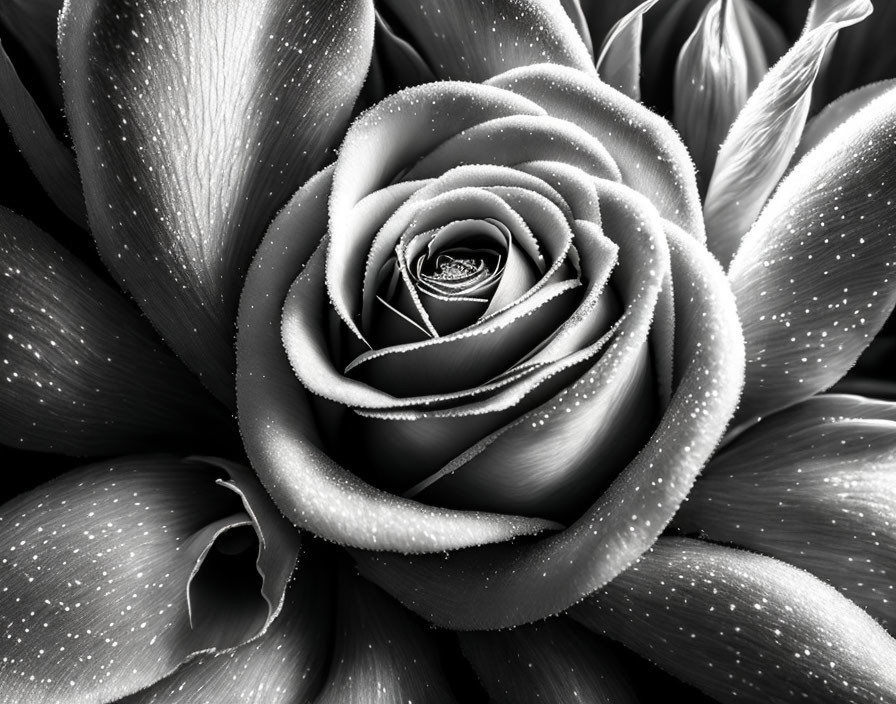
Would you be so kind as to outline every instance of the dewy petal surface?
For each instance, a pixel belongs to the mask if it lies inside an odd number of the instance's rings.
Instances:
[[[747,101],[719,150],[714,171],[707,191],[704,208],[709,247],[724,265],[728,264],[742,240],[784,173],[798,145],[810,107],[812,86],[821,67],[825,51],[840,30],[863,20],[872,12],[869,0],[818,0],[813,5],[812,20],[799,40],[771,69]]]
[[[871,614],[892,633],[896,631],[896,601],[892,575],[896,573],[896,491],[892,479],[896,458],[896,404],[853,396],[822,394],[767,418],[733,441],[709,463],[671,524],[686,534],[698,533],[716,542],[733,544],[770,555],[808,571],[831,584]]]
[[[0,508],[0,581],[0,622],[6,635],[0,644],[0,699],[7,701],[64,701],[72,704],[113,700],[148,686],[169,674],[191,654],[214,647],[233,647],[264,631],[280,609],[282,597],[267,607],[257,590],[249,604],[247,588],[268,577],[256,573],[253,565],[216,546],[224,529],[255,525],[250,513],[274,511],[270,504],[250,506],[234,488],[215,484],[225,472],[204,462],[161,457],[131,457],[79,469],[21,496]],[[210,623],[200,616],[206,605],[194,601],[191,614],[187,593],[213,562],[249,569],[224,572],[212,602],[221,608]],[[290,540],[265,535],[259,551],[274,551],[289,573],[298,552],[298,534]],[[231,481],[247,486],[237,475]]]
[[[670,404],[650,442],[574,525],[555,535],[524,543],[487,546],[440,555],[405,556],[356,550],[352,553],[364,575],[435,624],[461,630],[504,628],[530,622],[561,611],[614,578],[653,543],[687,493],[707,457],[712,453],[736,404],[739,392],[738,380],[743,361],[743,343],[738,328],[729,324],[737,315],[721,269],[704,247],[673,226],[669,233],[673,279],[676,283],[677,359],[684,360]]]
[[[380,0],[405,26],[437,78],[480,82],[513,68],[547,62],[573,67],[593,76],[595,71],[590,53],[569,16],[553,0],[421,0],[415,3],[404,0]]]
[[[638,562],[601,591],[570,610],[570,615],[596,632],[612,637],[723,703],[846,702],[856,704],[891,702],[896,694],[896,643],[873,619],[831,587],[803,571],[779,561],[757,554],[689,539],[662,538]]]
[[[528,704],[546,702],[554,704],[636,704],[639,700],[633,689],[628,675],[608,644],[567,618],[560,617],[506,631],[465,633],[459,635],[462,650],[475,669],[495,704]]]
[[[283,0],[172,3],[161,0],[137,0],[126,7],[103,0],[67,3],[60,25],[60,47],[67,110],[84,183],[90,223],[105,262],[173,348],[219,398],[232,403],[233,325],[242,276],[270,218],[296,188],[320,167],[344,129],[370,61],[374,20],[371,0],[287,2]]]
[[[26,449],[77,455],[103,455],[184,445],[200,436],[203,430],[216,427],[229,428],[232,422],[183,365],[168,351],[132,305],[32,223],[0,207],[0,327],[0,384],[0,442]]]
[[[896,303],[894,208],[896,204],[896,124],[896,90],[889,91],[838,128],[790,172],[745,238],[728,272],[736,296],[747,347],[747,377],[739,414],[741,419],[764,415],[806,398],[831,386],[846,373],[883,325]]]

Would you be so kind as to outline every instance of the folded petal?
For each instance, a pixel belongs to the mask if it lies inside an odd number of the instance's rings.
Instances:
[[[42,112],[21,80],[1,42],[0,44],[0,110],[16,144],[38,181],[52,199],[55,205],[70,219],[81,227],[86,227],[87,220],[79,173],[74,154],[57,138]],[[17,7],[17,2],[4,3],[1,7]]]
[[[750,97],[721,146],[705,199],[704,212],[710,250],[727,265],[785,171],[798,145],[810,107],[812,86],[819,71],[827,48],[841,29],[861,21],[871,13],[871,3],[866,0],[841,0],[826,2],[819,1],[814,20],[791,49],[768,73]]]
[[[334,650],[328,680],[314,704],[366,704],[370,702],[423,702],[437,704],[450,704],[456,701],[443,672],[436,642],[424,624],[376,587],[343,568],[339,573]]]
[[[896,631],[896,604],[894,600],[892,576],[896,571],[896,496],[891,479],[896,460],[896,404],[852,396],[820,395],[763,420],[731,443],[709,463],[671,525],[685,533],[699,533],[716,542],[730,543],[776,557],[806,570],[834,586],[882,623],[891,633]]]
[[[603,40],[596,62],[597,69],[601,79],[635,100],[640,100],[640,88],[641,40],[643,28],[643,15],[655,5],[658,0],[646,0],[620,19],[612,28]]]
[[[892,229],[896,184],[894,115],[896,111],[896,90],[891,90],[839,127],[790,172],[746,237],[730,268],[729,277],[736,295],[747,346],[747,377],[739,418],[765,415],[826,389],[842,377],[881,328],[896,303],[896,280],[891,273],[896,260],[896,235]]]
[[[690,539],[660,538],[653,549],[601,591],[570,610],[570,615],[596,632],[611,637],[722,702],[794,702],[799,701],[868,703],[890,701],[896,694],[896,643],[873,619],[831,587],[803,571],[772,558]]]
[[[378,490],[343,468],[323,451],[307,393],[293,375],[280,335],[281,306],[287,292],[326,229],[328,217],[327,208],[333,173],[332,167],[309,181],[275,219],[250,269],[241,303],[237,343],[239,420],[246,451],[252,465],[282,511],[298,525],[334,542],[407,552],[437,551],[509,539],[514,536],[536,533],[554,525],[547,521],[434,508]],[[308,236],[296,237],[297,230]]]
[[[0,279],[0,362],[5,389],[0,397],[0,442],[28,449],[78,455],[101,455],[187,445],[211,431],[229,427],[232,422],[181,363],[162,345],[152,329],[120,293],[112,289],[32,223],[0,207],[0,251],[2,255],[2,275]]]
[[[740,394],[737,382],[743,363],[743,344],[738,327],[730,325],[737,315],[718,263],[693,238],[670,225],[669,236],[675,294],[677,384],[668,408],[650,441],[583,516],[565,531],[530,541],[486,546],[439,555],[404,556],[395,554],[352,551],[362,573],[430,622],[460,630],[491,629],[520,625],[560,612],[615,577],[653,543],[680,504],[725,428]]]
[[[418,49],[439,79],[455,79],[480,82],[513,68],[547,62],[568,66],[592,75],[595,73],[590,53],[569,16],[549,0],[428,0],[412,3],[400,0],[379,0],[406,28]]]
[[[239,701],[244,704],[290,704],[312,701],[322,684],[332,635],[330,586],[331,581],[323,570],[303,559],[287,589],[283,611],[265,634],[252,642],[232,650],[200,655],[179,668],[175,673],[144,690],[121,700],[117,704],[219,704],[223,702]]]
[[[223,470],[204,462],[160,457],[137,457],[81,468],[0,507],[0,621],[7,636],[0,644],[0,698],[7,700],[85,702],[108,701],[134,692],[163,678],[195,652],[237,646],[265,631],[280,609],[286,584],[281,575],[261,574],[252,568],[257,553],[260,565],[269,561],[286,565],[287,576],[298,555],[298,532],[269,530],[272,522],[283,521],[269,503],[249,502],[253,492],[239,493],[233,488],[247,489],[253,480],[246,469],[221,482]],[[278,579],[276,603],[267,604],[257,585],[270,579]],[[216,579],[215,590],[201,588]]]
[[[527,704],[535,702],[550,702],[557,704],[588,702],[595,704],[636,704],[639,700],[630,681],[630,676],[615,656],[608,644],[569,619],[561,617],[505,631],[463,633],[458,636],[464,654],[472,664],[495,704]]]
[[[106,264],[178,354],[220,399],[233,402],[233,323],[243,274],[268,222],[293,191],[315,172],[343,133],[369,63],[374,26],[372,0],[355,0],[334,5],[319,0],[212,3],[188,2],[174,10],[160,0],[139,0],[127,8],[102,0],[66,4],[60,27],[60,45],[67,110],[84,182],[90,224]]]

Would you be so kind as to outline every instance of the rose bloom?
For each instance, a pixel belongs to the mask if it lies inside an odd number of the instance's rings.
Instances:
[[[0,208],[2,259],[0,438],[19,481],[0,510],[0,701],[34,702],[624,702],[653,701],[655,688],[688,701],[886,702],[896,698],[896,645],[889,573],[894,567],[894,402],[828,390],[888,394],[880,363],[890,349],[885,325],[896,300],[892,215],[896,101],[892,59],[873,44],[894,23],[890,7],[869,21],[870,2],[835,0],[761,6],[749,0],[606,2],[535,0],[350,0],[328,3],[81,0],[60,5],[52,0],[1,4],[0,107],[25,164]]]

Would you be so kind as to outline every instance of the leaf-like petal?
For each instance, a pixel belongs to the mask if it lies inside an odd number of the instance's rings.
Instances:
[[[101,0],[67,3],[60,23],[60,48],[67,110],[82,174],[91,227],[106,265],[130,292],[164,338],[219,399],[233,402],[233,324],[244,271],[269,221],[293,191],[321,166],[334,142],[342,136],[370,59],[374,20],[372,0],[346,0],[336,3],[321,0],[207,3],[195,0],[172,7],[160,0],[138,0],[125,7]]]
[[[892,632],[896,631],[896,605],[892,576],[896,571],[896,495],[891,478],[896,461],[896,404],[850,396],[820,395],[763,420],[738,437],[710,462],[671,525],[687,534],[698,533],[718,542],[731,543],[776,557],[810,572],[834,586],[861,606]]]
[[[646,0],[618,21],[603,40],[596,62],[598,73],[602,79],[634,100],[640,100],[641,41],[643,28],[643,15],[655,5],[658,0]]]
[[[595,631],[615,639],[724,703],[849,702],[854,704],[891,701],[896,694],[896,643],[873,619],[831,587],[803,571],[771,558],[690,539],[660,538],[653,549],[601,591],[570,610],[570,615]]]
[[[186,445],[211,428],[228,427],[232,421],[182,364],[161,344],[153,330],[121,294],[110,287],[30,222],[0,207],[0,252],[3,256],[0,283],[0,324],[3,330],[0,347],[3,392],[0,396],[0,442],[28,449],[76,455],[103,455]]]
[[[887,319],[896,301],[896,279],[891,271],[896,263],[896,233],[892,227],[896,194],[896,130],[893,119],[896,109],[896,90],[891,90],[839,127],[790,172],[751,229],[731,265],[729,276],[736,295],[747,346],[747,377],[739,418],[764,415],[806,398],[833,385],[850,368]]]

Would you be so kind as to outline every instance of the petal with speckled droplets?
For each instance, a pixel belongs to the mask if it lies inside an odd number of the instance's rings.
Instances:
[[[686,682],[701,689],[723,703],[848,702],[859,704],[890,702],[896,697],[896,643],[868,614],[830,587],[806,572],[769,557],[691,539],[661,538],[648,553],[601,591],[570,610],[570,615],[591,629],[619,641]]]
[[[686,534],[698,533],[716,542],[729,543],[773,556],[810,572],[834,586],[883,624],[891,633],[896,632],[896,598],[892,575],[896,573],[896,489],[892,480],[896,459],[896,404],[853,396],[820,395],[765,419],[729,444],[705,469],[671,525]]]
[[[224,702],[239,702],[243,704],[297,704],[311,701],[320,688],[326,670],[331,638],[331,599],[328,591],[331,581],[325,573],[303,558],[287,590],[282,612],[264,635],[252,642],[229,651],[201,655],[182,666],[175,673],[145,690],[121,700],[117,704],[220,704]]]
[[[170,354],[132,305],[32,223],[0,207],[0,327],[4,331],[0,341],[0,442],[25,449],[74,455],[105,455],[163,448],[175,449],[201,441],[202,434],[232,426],[232,421],[182,364]]]
[[[343,133],[370,60],[374,20],[372,0],[286,2],[282,0],[166,3],[159,0],[136,0],[127,5],[95,0],[67,3],[60,22],[60,51],[67,111],[84,184],[90,224],[105,263],[135,299],[165,339],[220,400],[233,402],[233,325],[243,274],[269,220],[288,198],[324,162]]]
[[[764,415],[809,397],[831,386],[847,372],[887,319],[896,302],[896,233],[893,216],[896,203],[896,128],[892,117],[896,112],[896,88],[879,97],[832,133],[790,171],[746,237],[731,265],[728,275],[736,295],[747,348],[747,378],[738,418],[745,419]]]
[[[569,66],[595,76],[595,72],[590,53],[569,16],[549,0],[379,0],[406,29],[437,78],[479,82],[513,68],[548,62]]]
[[[553,704],[636,704],[639,700],[633,689],[627,673],[608,644],[571,620],[561,617],[505,631],[462,633],[459,638],[463,653],[472,664],[494,704],[537,704],[549,702]]]
[[[703,465],[716,446],[737,402],[743,359],[743,342],[738,328],[729,324],[737,315],[720,267],[702,246],[670,224],[669,236],[675,296],[677,382],[669,405],[652,438],[595,503],[574,524],[559,533],[529,541],[486,546],[439,555],[408,556],[352,550],[361,573],[436,625],[462,630],[494,629],[519,625],[560,612],[613,579],[654,542],[688,492]]]
[[[281,609],[288,576],[298,553],[298,536],[267,501],[247,470],[228,473],[219,463],[147,455],[81,467],[0,507],[0,571],[3,587],[0,596],[0,619],[6,636],[0,643],[0,701],[63,701],[72,704],[111,700],[135,692],[165,677],[194,652],[237,646],[264,632]]]
[[[428,704],[452,704],[456,702],[443,672],[436,642],[424,624],[377,588],[343,567],[338,575],[334,653],[328,680],[314,704],[367,704],[371,702],[424,702]]]

